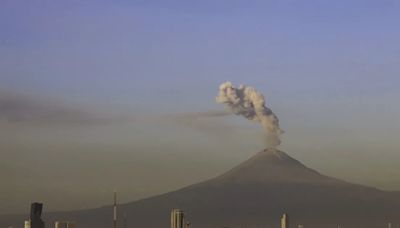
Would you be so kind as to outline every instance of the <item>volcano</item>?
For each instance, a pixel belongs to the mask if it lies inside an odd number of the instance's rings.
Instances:
[[[215,178],[171,192],[130,203],[119,205],[120,219],[125,212],[129,218],[128,227],[160,228],[169,226],[169,214],[172,208],[179,208],[185,211],[187,218],[196,227],[212,228],[221,227],[279,227],[279,218],[285,212],[290,215],[292,227],[298,224],[314,228],[327,227],[325,228],[349,227],[356,228],[360,227],[369,228],[385,227],[389,220],[393,224],[400,224],[400,193],[383,191],[378,189],[350,183],[334,178],[323,175],[314,170],[307,167],[284,152],[274,149],[266,149],[229,171]],[[112,227],[112,206],[82,211],[47,213],[45,220],[49,221],[60,220],[75,220],[80,227],[96,227],[101,228]],[[0,221],[0,227],[6,227],[12,225],[20,227],[25,217],[17,216],[1,216]]]

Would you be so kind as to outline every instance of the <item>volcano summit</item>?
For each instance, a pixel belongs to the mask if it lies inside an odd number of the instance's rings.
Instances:
[[[360,227],[367,228],[384,227],[389,220],[394,224],[400,224],[400,193],[382,191],[374,188],[353,184],[337,179],[325,176],[305,166],[285,153],[275,149],[266,149],[229,171],[215,178],[171,192],[130,203],[120,205],[119,214],[126,213],[131,227],[157,228],[169,226],[169,213],[172,208],[182,208],[187,214],[194,227],[279,227],[279,216],[284,212],[291,215],[291,224],[302,224],[308,228],[333,227]],[[95,209],[82,211],[51,213],[47,213],[46,221],[65,219],[77,221],[80,227],[97,227],[101,228],[112,227],[112,206]],[[24,218],[19,216],[12,218],[4,216],[0,218],[0,226],[5,227],[11,225],[18,226]]]

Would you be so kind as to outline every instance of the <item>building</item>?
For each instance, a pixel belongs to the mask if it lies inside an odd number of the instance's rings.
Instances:
[[[31,228],[30,221],[31,220],[26,220],[24,224],[24,228]]]
[[[43,205],[44,204],[35,202],[31,204],[30,219],[29,221],[25,221],[25,228],[28,226],[30,228],[44,228],[45,226],[44,222],[41,218],[43,206]]]
[[[74,228],[76,227],[75,222],[69,221],[56,221],[55,224],[55,228]]]
[[[182,210],[178,209],[173,209],[171,212],[171,228],[185,228],[184,213]]]
[[[281,219],[281,228],[288,228],[290,227],[289,222],[289,217],[286,213],[284,214],[283,215]]]

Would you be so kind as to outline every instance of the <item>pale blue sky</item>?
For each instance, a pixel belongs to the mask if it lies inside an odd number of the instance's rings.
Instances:
[[[400,123],[397,118],[400,114],[399,96],[400,74],[400,3],[396,1],[345,1],[311,0],[305,1],[283,0],[259,1],[89,1],[28,1],[8,0],[0,2],[0,93],[7,100],[11,94],[31,98],[28,102],[50,100],[59,105],[34,113],[59,113],[69,109],[61,107],[67,104],[77,110],[82,108],[96,114],[96,121],[103,122],[99,116],[116,115],[118,120],[99,126],[95,124],[76,126],[89,116],[80,116],[79,111],[53,118],[52,122],[73,123],[73,127],[51,123],[25,123],[1,120],[3,152],[9,159],[6,166],[10,189],[3,194],[13,211],[22,211],[32,198],[47,200],[52,209],[65,209],[97,206],[107,202],[108,193],[115,187],[119,188],[125,201],[163,192],[213,176],[231,167],[264,147],[257,126],[238,117],[203,120],[193,123],[177,122],[165,116],[175,113],[201,112],[224,109],[214,102],[219,84],[228,80],[236,84],[243,83],[255,87],[264,94],[270,106],[279,117],[284,131],[282,149],[321,172],[351,181],[387,189],[400,190],[399,144]],[[67,174],[68,167],[73,167],[79,172],[95,173],[106,164],[119,164],[124,161],[132,161],[107,174],[110,179],[117,177],[136,179],[131,182],[98,180],[88,187],[77,173]],[[51,152],[60,155],[64,163],[57,163],[60,170],[57,177],[41,172],[33,172],[25,167],[33,158],[46,161]],[[19,184],[27,179],[34,182],[44,175],[47,179],[42,184],[60,194],[71,193],[73,200],[67,205],[54,199],[47,199],[36,186]],[[176,165],[183,162],[194,170],[181,177]],[[164,172],[170,172],[169,182],[157,179]],[[57,170],[44,161],[43,170]],[[67,186],[81,186],[88,190],[73,189]],[[160,170],[154,169],[152,165],[162,163]],[[25,188],[16,193],[15,188]],[[48,182],[53,182],[54,186],[47,186]],[[0,208],[0,212],[7,212],[5,208]],[[67,155],[73,150],[74,156]],[[13,197],[6,197],[13,192]]]

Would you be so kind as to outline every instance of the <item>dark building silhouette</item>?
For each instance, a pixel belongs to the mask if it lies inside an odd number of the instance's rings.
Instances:
[[[42,213],[43,205],[42,203],[38,203],[36,202],[31,204],[30,219],[30,228],[43,228],[45,227],[44,222],[41,218]]]

